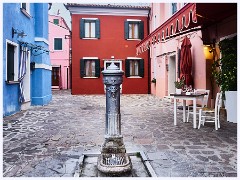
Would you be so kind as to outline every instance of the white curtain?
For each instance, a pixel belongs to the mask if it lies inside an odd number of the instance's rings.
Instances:
[[[20,64],[18,78],[20,90],[19,102],[21,103],[25,102],[24,94],[23,89],[23,78],[25,77],[27,65],[28,53],[28,51],[26,47],[22,47],[21,50],[21,55]]]

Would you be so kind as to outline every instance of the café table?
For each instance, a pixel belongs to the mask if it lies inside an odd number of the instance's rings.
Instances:
[[[173,96],[174,100],[174,125],[177,125],[177,99],[182,100],[183,106],[183,122],[186,122],[186,101],[188,100],[192,100],[193,102],[193,128],[197,128],[196,119],[196,108],[197,104],[196,106],[197,99],[200,99],[202,102],[205,94],[206,95],[205,93],[192,93],[188,95],[189,94],[183,93],[180,94],[172,93],[171,92],[170,96]]]

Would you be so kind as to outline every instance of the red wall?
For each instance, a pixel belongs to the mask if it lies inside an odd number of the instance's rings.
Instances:
[[[138,19],[144,21],[144,37],[146,37],[148,33],[147,26],[147,17],[121,16],[112,16],[90,15],[77,15],[73,14],[72,17],[72,94],[104,94],[104,87],[102,79],[103,77],[101,73],[100,78],[93,79],[85,78],[80,78],[80,60],[84,57],[98,57],[100,60],[100,65],[103,70],[104,66],[104,62],[103,59],[111,59],[111,56],[113,56],[117,59],[123,59],[122,66],[124,72],[125,70],[125,59],[128,57],[136,57],[136,44],[141,41],[135,40],[129,41],[124,39],[124,21],[127,19]],[[126,78],[124,74],[122,93],[127,94],[144,94],[148,93],[148,53],[146,52],[137,57],[144,59],[144,78]],[[80,18],[99,18],[100,22],[100,39],[92,40],[80,39]]]

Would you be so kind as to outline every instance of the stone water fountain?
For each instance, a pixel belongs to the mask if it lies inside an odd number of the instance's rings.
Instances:
[[[132,167],[131,158],[127,155],[124,143],[123,142],[123,137],[121,134],[121,125],[120,102],[120,86],[123,80],[122,75],[125,73],[121,70],[112,62],[110,66],[106,70],[102,71],[103,75],[103,82],[106,87],[106,104],[105,139],[104,143],[103,143],[100,156],[98,157],[97,166],[98,170],[103,173],[108,174],[119,175],[125,173],[131,172]]]

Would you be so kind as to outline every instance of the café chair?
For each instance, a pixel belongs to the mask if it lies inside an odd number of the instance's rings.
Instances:
[[[220,108],[222,107],[222,93],[220,92],[221,93],[217,93],[216,97],[215,108],[210,108],[204,107],[200,109],[199,110],[199,121],[198,130],[202,124],[204,127],[204,123],[207,122],[214,122],[215,124],[215,128],[217,131],[219,127],[220,129],[220,120],[219,116],[220,112]]]
[[[202,93],[207,95],[204,95],[203,99],[201,103],[202,104],[197,104],[196,113],[197,115],[198,113],[198,111],[199,109],[204,107],[207,106],[209,96],[210,90],[200,89],[196,89],[195,88],[194,93]],[[193,106],[194,105],[189,105],[188,107],[187,122],[189,122],[189,116],[190,114],[193,115],[193,110],[192,112]]]

